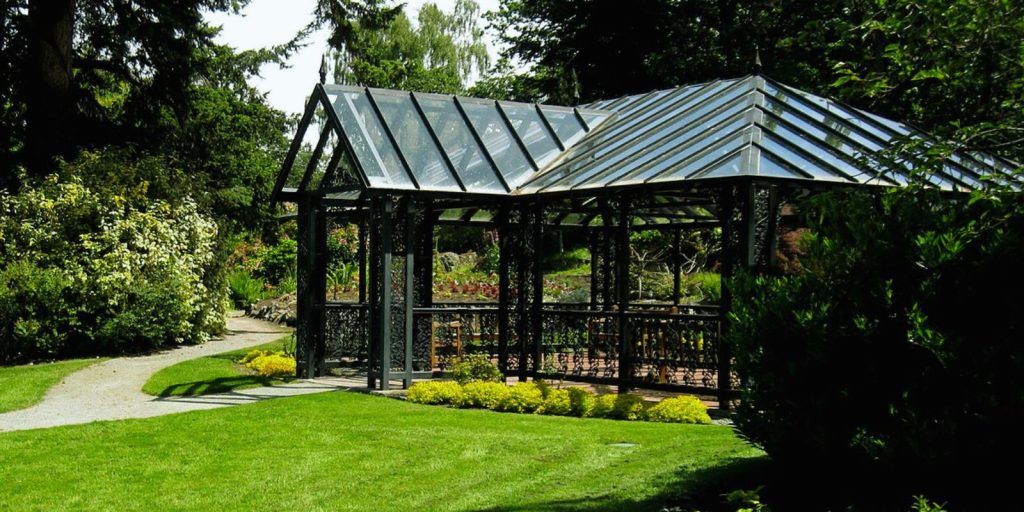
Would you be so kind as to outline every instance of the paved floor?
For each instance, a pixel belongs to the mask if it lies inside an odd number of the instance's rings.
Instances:
[[[222,338],[199,345],[181,347],[152,355],[111,359],[71,374],[50,390],[39,404],[26,409],[0,414],[0,432],[87,423],[97,421],[150,417],[173,413],[230,406],[284,396],[291,396],[358,387],[365,388],[365,381],[357,379],[333,378],[294,382],[286,385],[246,389],[233,392],[195,397],[178,397],[158,398],[142,393],[141,388],[150,376],[159,370],[182,361],[270,342],[290,332],[278,325],[240,316],[232,316],[227,320],[229,333]]]

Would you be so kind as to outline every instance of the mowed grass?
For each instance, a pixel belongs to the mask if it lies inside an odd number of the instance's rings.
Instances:
[[[355,393],[336,392],[266,401],[250,405],[150,418],[0,434],[0,508],[15,510],[110,510],[481,511],[657,511],[665,500],[683,494],[721,467],[763,456],[760,452],[738,439],[729,427],[665,424],[511,414],[418,405],[387,398]],[[637,446],[620,448],[611,444],[626,442]]]
[[[105,360],[105,358],[92,358],[90,359],[80,359],[33,365],[6,367],[0,367],[0,413],[26,408],[40,402],[48,390],[62,380],[68,374]]]
[[[275,351],[282,350],[289,338],[285,337],[266,344],[185,361],[165,368],[154,374],[143,386],[143,392],[155,396],[193,396],[212,393],[222,393],[237,389],[243,389],[271,385],[284,381],[247,373],[234,362],[250,351],[257,349]]]

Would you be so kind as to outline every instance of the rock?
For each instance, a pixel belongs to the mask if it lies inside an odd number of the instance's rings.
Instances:
[[[444,252],[437,255],[438,261],[445,272],[451,272],[459,265],[461,260],[458,254],[451,252]]]
[[[294,326],[296,320],[297,302],[297,296],[294,292],[274,298],[261,301],[249,309],[248,316],[273,322]]]

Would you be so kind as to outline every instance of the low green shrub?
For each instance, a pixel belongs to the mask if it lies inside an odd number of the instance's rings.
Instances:
[[[542,392],[534,382],[521,382],[509,388],[509,392],[498,404],[497,410],[509,412],[517,412],[521,413],[532,412],[538,409],[543,402],[544,398]]]
[[[245,309],[258,302],[264,298],[264,292],[265,284],[261,279],[253,277],[243,269],[239,268],[228,275],[228,285],[231,299],[237,307]]]
[[[478,381],[493,382],[503,382],[503,376],[497,366],[484,354],[472,354],[458,360],[453,364],[449,374],[454,380],[460,384],[465,384]]]
[[[461,406],[465,399],[465,394],[462,387],[458,383],[451,381],[427,381],[416,383],[409,387],[407,394],[407,399],[411,402],[424,404]]]
[[[296,267],[297,253],[298,246],[296,240],[284,239],[277,244],[266,249],[260,256],[262,263],[260,271],[261,277],[272,283],[278,284],[282,282],[291,275],[293,275]]]
[[[665,399],[646,411],[646,420],[656,422],[709,424],[711,420],[707,413],[707,408],[698,398],[691,396],[679,396]]]
[[[538,414],[567,416],[572,414],[572,404],[569,391],[565,389],[550,389],[537,411]]]
[[[635,394],[622,393],[620,394],[609,394],[596,396],[593,402],[593,406],[586,416],[611,419],[633,420],[642,419],[647,408],[647,404],[643,397]]]
[[[510,391],[510,387],[501,382],[483,381],[473,381],[463,385],[464,397],[463,406],[468,407],[479,407],[489,409],[496,409],[500,403],[505,400]]]
[[[593,394],[584,388],[576,387],[571,387],[566,390],[569,396],[570,408],[570,414],[577,417],[586,417],[593,407],[595,398]]]

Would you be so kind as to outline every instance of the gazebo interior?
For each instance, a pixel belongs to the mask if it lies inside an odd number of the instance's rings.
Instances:
[[[937,173],[917,174],[914,158],[893,158],[892,148],[900,141],[917,140],[923,152],[935,141],[918,129],[777,83],[763,76],[754,75],[568,107],[324,84],[315,86],[277,180],[271,201],[296,203],[299,239],[296,344],[300,377],[324,376],[340,365],[365,370],[368,387],[382,389],[444,374],[455,358],[474,353],[486,354],[507,377],[560,379],[619,387],[686,392],[716,397],[727,408],[739,378],[732,369],[724,317],[731,300],[726,287],[718,304],[687,304],[681,299],[679,240],[693,230],[719,230],[722,245],[717,268],[725,280],[739,269],[765,270],[773,268],[780,228],[791,221],[787,204],[799,196],[839,186],[901,186],[916,180],[952,193],[1008,182],[1020,185],[1013,163],[977,152],[955,151]],[[475,226],[495,231],[499,249],[498,302],[451,303],[434,297],[434,228],[448,225]],[[544,302],[544,235],[559,230],[588,241],[590,250],[589,300],[576,303]],[[669,235],[675,299],[659,303],[635,299],[630,287],[630,233],[656,229]],[[328,232],[342,224],[358,225],[358,301],[331,301],[327,291]]]

